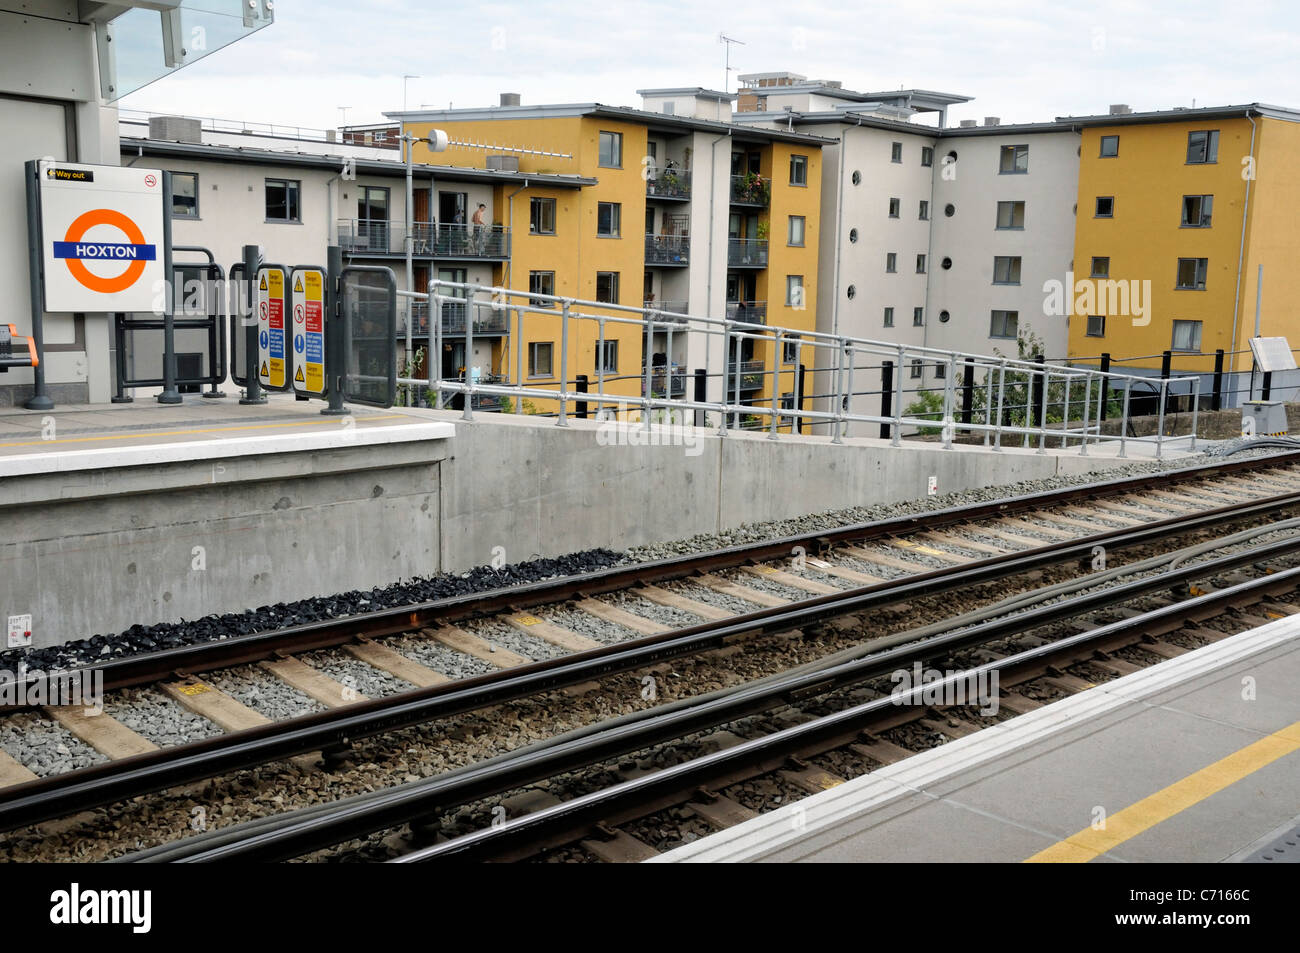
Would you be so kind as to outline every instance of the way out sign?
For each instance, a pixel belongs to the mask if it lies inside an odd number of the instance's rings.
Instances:
[[[293,370],[293,387],[296,392],[316,396],[325,396],[325,391],[324,270],[316,268],[296,268],[291,275]]]
[[[286,347],[285,304],[286,274],[284,269],[278,266],[264,266],[257,272],[257,310],[258,332],[257,371],[260,383],[269,390],[287,390],[288,358]]]
[[[54,312],[151,312],[165,274],[164,261],[162,172],[156,170],[77,164],[41,159],[37,165],[44,274],[45,309]]]

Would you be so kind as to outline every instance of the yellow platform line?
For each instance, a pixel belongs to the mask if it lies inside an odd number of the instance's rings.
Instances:
[[[98,435],[22,442],[0,443],[0,448],[32,446],[48,446],[56,444],[134,439],[153,437],[184,436],[191,435],[269,429],[312,426],[320,425],[323,421],[313,419],[302,421],[256,424],[168,431],[142,431],[120,434]],[[348,419],[363,420],[367,422],[406,417],[401,414],[391,414]]]
[[[1097,830],[1089,827],[1026,859],[1025,863],[1076,863],[1087,862],[1233,784],[1260,769],[1300,749],[1300,720],[1207,766],[1107,818],[1105,829]]]

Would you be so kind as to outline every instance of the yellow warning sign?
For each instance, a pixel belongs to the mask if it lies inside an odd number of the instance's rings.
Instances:
[[[299,383],[305,383],[302,366],[299,366],[296,371],[295,377],[295,381]]]
[[[262,274],[259,290],[268,290],[267,278],[265,274]]]
[[[268,369],[267,362],[263,361],[260,371],[260,377],[268,377]]]
[[[294,288],[293,290],[296,292],[304,292],[301,275],[300,274],[296,276]]]

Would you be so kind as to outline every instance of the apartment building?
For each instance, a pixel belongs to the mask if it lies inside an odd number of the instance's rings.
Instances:
[[[1257,335],[1289,337],[1293,347],[1300,346],[1300,324],[1293,305],[1300,291],[1299,244],[1293,216],[1300,197],[1295,157],[1300,153],[1300,111],[1258,104],[1136,113],[1114,106],[1110,114],[1068,118],[1083,130],[1077,194],[1079,213],[1075,236],[1075,276],[1094,292],[1092,303],[1077,296],[1069,320],[1069,356],[1083,363],[1095,363],[1098,355],[1107,352],[1127,370],[1148,376],[1160,373],[1163,352],[1170,352],[1173,372],[1203,374],[1202,392],[1208,394],[1217,350],[1223,350],[1230,406],[1244,399],[1250,384],[1249,338]]]
[[[786,73],[743,74],[737,123],[801,130],[837,140],[823,149],[821,295],[817,318],[818,331],[904,345],[1017,356],[1019,336],[1035,339],[1049,357],[1065,357],[1065,320],[1043,313],[1044,282],[1064,279],[1072,257],[1079,132],[1068,122],[1003,126],[996,117],[947,126],[947,109],[971,97],[925,90],[864,93]],[[946,364],[909,356],[902,371],[907,392],[945,387]],[[876,413],[882,376],[878,360],[854,375],[855,413]],[[832,386],[833,355],[825,351],[817,368],[822,391]],[[850,426],[849,434],[874,433],[873,427]]]
[[[443,154],[416,145],[416,163],[445,159],[458,166],[508,165],[530,180],[516,190],[497,190],[492,206],[497,224],[516,220],[509,259],[500,272],[500,284],[513,289],[697,316],[723,317],[813,331],[817,306],[822,149],[829,141],[805,133],[743,126],[730,122],[732,95],[699,88],[641,90],[642,109],[589,104],[523,106],[507,97],[499,107],[387,113],[417,138],[441,128],[452,141]],[[684,395],[695,368],[709,369],[707,394],[720,399],[724,382],[746,402],[797,401],[801,382],[792,345],[777,352],[772,340],[736,340],[724,361],[722,336],[686,332],[686,325],[668,318],[649,344],[653,392]],[[605,350],[598,354],[599,328],[589,321],[571,328],[566,371],[570,380],[582,373],[611,392],[637,397],[643,393],[646,343],[638,327],[607,322],[604,329]],[[525,349],[525,382],[543,387],[556,385],[560,372],[560,319],[530,314],[517,346]],[[558,191],[534,180],[539,173],[561,173],[594,183],[577,191]]]
[[[225,270],[241,259],[244,244],[261,245],[268,261],[283,264],[324,264],[328,245],[340,244],[346,264],[384,265],[393,269],[399,288],[423,290],[432,276],[489,286],[498,280],[511,255],[511,224],[493,227],[487,235],[474,236],[469,220],[480,202],[492,210],[499,191],[524,184],[525,176],[508,170],[460,169],[444,165],[418,165],[413,172],[411,213],[406,209],[406,165],[388,142],[341,141],[332,130],[309,130],[122,112],[119,123],[121,164],[139,164],[173,173],[173,238],[175,245],[207,248]],[[463,341],[448,337],[437,360],[444,376],[505,374],[509,363],[504,322],[480,321],[472,355],[466,356]],[[409,322],[417,353],[428,335],[428,305],[403,299],[399,304],[399,336],[404,340]],[[556,195],[570,195],[593,182],[566,175],[531,175],[533,185]],[[442,332],[448,336],[464,332],[466,308],[453,302],[443,307]],[[178,332],[179,358],[204,348],[193,332]],[[405,267],[407,235],[411,237],[413,270],[409,277]],[[427,371],[426,357],[413,360],[411,370],[422,377]],[[177,262],[202,260],[193,253],[177,253]],[[444,224],[435,231],[433,207],[439,207]],[[152,348],[138,355],[143,364],[155,361]]]

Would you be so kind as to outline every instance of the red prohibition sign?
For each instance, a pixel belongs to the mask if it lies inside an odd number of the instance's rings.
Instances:
[[[295,319],[297,323],[303,323],[305,320],[305,313],[303,305],[300,304],[295,306]]]
[[[149,174],[144,177],[144,182],[146,186],[152,188],[157,184],[157,180],[155,176],[151,174]]]
[[[79,242],[90,228],[99,225],[110,225],[123,231],[133,245],[146,245],[145,237],[134,221],[118,211],[107,209],[97,209],[86,212],[73,221],[65,234],[64,241],[70,243]],[[65,262],[74,279],[90,290],[106,294],[121,292],[131,287],[145,271],[145,262],[140,260],[133,261],[121,275],[111,278],[103,278],[92,274],[78,258],[66,258]]]

